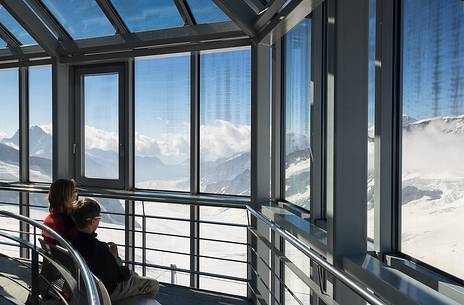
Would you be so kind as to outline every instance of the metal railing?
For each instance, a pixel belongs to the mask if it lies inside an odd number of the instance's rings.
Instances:
[[[334,277],[334,279],[338,280],[371,305],[386,305],[388,304],[376,296],[373,292],[362,286],[347,273],[337,268],[324,259],[319,253],[290,233],[248,205],[247,208],[248,212],[258,220],[269,227],[273,231],[277,233],[282,237],[284,241],[292,245],[304,255],[317,265],[318,284],[305,276],[304,272],[299,271],[297,267],[293,265],[292,271],[314,292],[327,304],[338,304],[323,290],[322,270],[326,271]],[[250,228],[253,234],[260,240],[266,244],[273,253],[279,255],[280,259],[288,263],[288,259],[267,240],[266,237],[261,236],[256,230]],[[285,281],[281,281],[285,289],[302,305],[304,304],[296,298],[294,293],[286,286]],[[260,254],[256,253],[257,257]],[[318,289],[320,292],[316,293]],[[272,292],[267,288],[269,292]]]
[[[102,219],[97,232],[102,241],[114,241],[120,248],[120,254],[124,253],[123,261],[127,265],[143,275],[155,277],[161,282],[246,297],[246,289],[248,282],[246,269],[249,264],[247,253],[248,246],[246,235],[248,224],[245,199],[231,196],[211,196],[207,195],[193,196],[171,193],[165,194],[161,192],[150,197],[146,191],[134,192],[114,191],[101,189],[101,193],[96,190],[79,189],[79,196],[91,196],[101,203],[105,199],[114,199],[114,206],[107,202],[101,213],[104,218],[119,218],[118,225]],[[232,219],[221,216],[204,218],[203,209],[216,209],[240,212],[241,217]],[[37,213],[36,218],[43,218],[47,212],[45,195],[40,203],[31,199],[26,203],[30,213],[43,209],[43,213]],[[32,194],[46,193],[46,189],[30,186],[26,188],[19,186],[15,191]],[[229,235],[219,236],[210,233],[221,232],[220,228],[227,228],[228,232],[233,231],[237,238],[233,239]],[[166,203],[172,204],[171,207],[179,207],[180,213],[169,213],[177,208],[165,212]],[[173,246],[154,241],[170,239],[175,241]],[[241,286],[240,290],[230,289],[230,282]],[[192,209],[198,209],[198,216],[192,217]],[[185,229],[173,231],[167,229],[177,226]],[[12,207],[20,204],[11,203],[0,203]],[[30,232],[17,232],[27,235],[35,239]],[[224,282],[224,289],[217,286],[219,282]],[[209,251],[214,247],[222,251]],[[212,281],[217,284],[215,285],[206,284]],[[155,225],[162,224],[162,228]]]
[[[82,279],[86,289],[87,300],[89,305],[100,305],[100,301],[97,287],[92,274],[84,260],[80,255],[69,243],[53,230],[39,222],[24,216],[13,213],[8,211],[0,210],[0,215],[4,217],[15,219],[23,223],[33,226],[35,234],[36,228],[46,232],[57,241],[57,243],[67,250],[74,263],[79,271],[79,274]],[[19,239],[11,237],[14,240],[21,243],[22,246],[29,246],[35,254],[39,253],[41,249],[37,246],[35,237],[33,243],[23,242]],[[38,267],[32,267],[37,272],[32,277],[36,277],[38,273]],[[38,258],[34,255],[32,256],[37,258],[32,262],[38,265]],[[37,289],[32,282],[32,293]],[[9,236],[3,233],[2,236],[8,238]]]

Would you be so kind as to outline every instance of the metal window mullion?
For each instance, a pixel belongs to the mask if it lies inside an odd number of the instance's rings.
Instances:
[[[272,137],[271,169],[271,196],[272,200],[278,201],[283,199],[283,194],[284,190],[282,187],[282,163],[283,159],[282,150],[283,136],[282,131],[283,126],[282,123],[282,104],[283,100],[282,75],[282,43],[280,40],[273,45],[272,60],[272,127],[271,125],[272,133]]]
[[[125,65],[126,65],[126,69],[124,69],[125,77],[125,112],[125,120],[123,123],[126,128],[123,128],[125,134],[124,153],[126,157],[124,166],[125,170],[124,176],[126,177],[125,182],[125,190],[132,190],[135,185],[135,89],[135,62],[134,58],[129,58]],[[125,224],[126,228],[125,237],[125,248],[126,260],[131,261],[135,261],[135,200],[125,200]],[[131,265],[132,271],[135,267],[135,265]]]
[[[280,196],[283,201],[286,197],[286,176],[285,165],[286,157],[285,159],[286,149],[285,150],[286,142],[286,119],[285,115],[286,111],[286,94],[285,77],[286,63],[285,56],[286,52],[285,45],[285,35],[279,40],[280,46],[280,63],[281,61],[280,67],[281,71],[280,82],[281,89],[280,118],[279,117],[280,123]]]
[[[324,51],[324,43],[325,39],[324,22],[323,22],[325,14],[324,4],[321,5],[312,12],[311,21],[312,27],[311,42],[311,63],[311,80],[313,84],[313,102],[311,106],[311,139],[310,143],[312,151],[311,170],[311,180],[310,216],[312,223],[316,224],[321,220],[325,219],[324,210],[324,183],[325,179],[324,166],[325,162],[324,153],[324,143],[325,133],[324,122],[325,112],[324,93],[324,64],[325,60]]]
[[[200,191],[200,52],[192,52],[190,56],[190,87],[191,91],[190,96],[191,101],[190,106],[190,192],[192,196],[197,195]],[[200,209],[199,205],[190,205],[190,268],[192,272],[190,274],[190,286],[194,288],[200,288],[200,277],[199,273],[200,265]]]
[[[29,106],[29,93],[28,95],[29,87],[29,75],[27,67],[21,67],[19,70],[19,179],[21,183],[29,183]],[[19,204],[20,214],[29,217],[29,196],[27,192],[19,192]],[[29,236],[26,232],[29,232],[29,224],[20,221],[20,231],[25,232],[20,234],[20,238],[29,241]],[[29,249],[25,247],[20,247],[20,257],[29,258]]]
[[[401,20],[402,20],[400,11],[401,1],[389,1],[377,0],[376,43],[376,62],[380,62],[381,66],[376,64],[375,117],[375,169],[374,226],[374,240],[375,250],[381,254],[391,253],[400,249],[401,219],[400,215],[401,211],[401,122],[402,115],[401,96]]]

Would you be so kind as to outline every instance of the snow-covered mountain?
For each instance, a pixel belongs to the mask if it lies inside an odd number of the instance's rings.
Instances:
[[[462,220],[464,216],[464,161],[463,157],[464,145],[464,116],[448,117],[438,117],[418,120],[407,116],[403,118],[402,195],[402,251],[439,268],[460,277],[464,277],[464,267],[460,259],[464,256],[464,243],[460,242],[464,229],[464,224]],[[369,188],[368,192],[369,208],[373,207],[373,166],[369,166]],[[369,209],[368,213],[371,225],[368,229],[373,236],[373,209]],[[373,153],[373,143],[369,143],[369,151]]]

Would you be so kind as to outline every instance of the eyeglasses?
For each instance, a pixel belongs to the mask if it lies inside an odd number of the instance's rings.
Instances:
[[[86,218],[87,221],[90,221],[96,219],[97,220],[101,220],[102,217],[100,215],[98,216]]]

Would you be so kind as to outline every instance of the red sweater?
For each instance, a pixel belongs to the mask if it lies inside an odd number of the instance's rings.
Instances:
[[[78,235],[78,231],[71,217],[68,215],[60,213],[49,213],[44,220],[44,224],[54,230],[59,234],[66,240],[71,241]],[[42,235],[46,241],[56,243],[56,240],[52,237],[46,232],[42,230]]]

